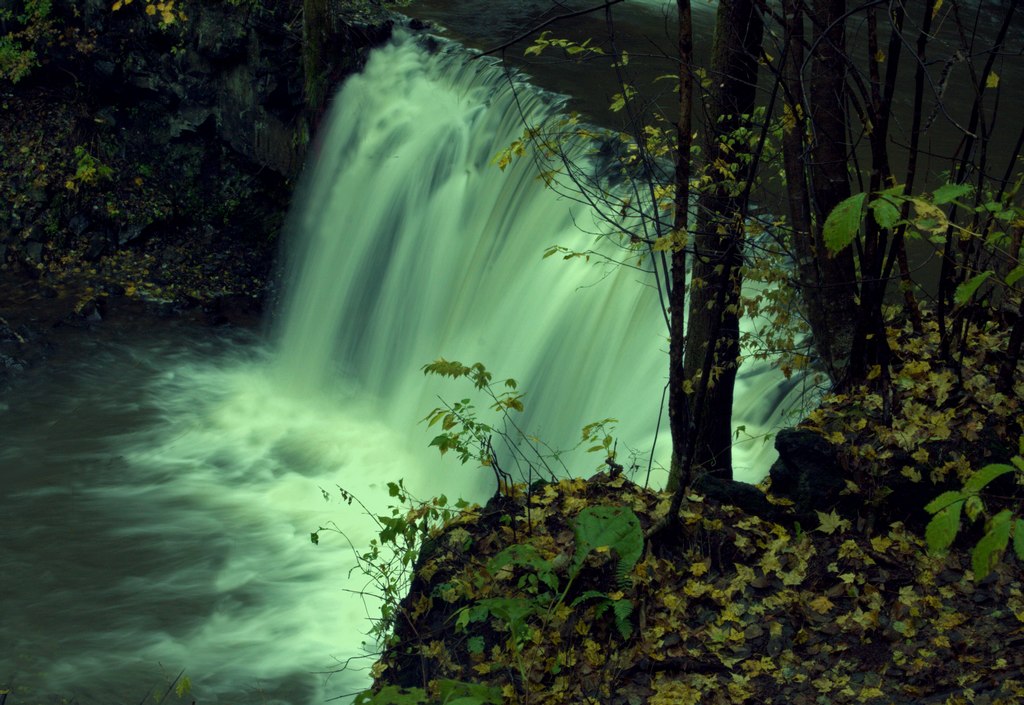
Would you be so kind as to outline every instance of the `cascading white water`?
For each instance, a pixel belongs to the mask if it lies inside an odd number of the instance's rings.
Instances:
[[[199,702],[317,703],[366,685],[365,672],[352,669],[328,679],[321,673],[359,653],[369,605],[351,591],[364,587],[342,540],[311,546],[308,532],[334,519],[358,547],[370,539],[373,526],[351,506],[324,503],[319,489],[341,484],[379,511],[387,504],[385,481],[402,478],[422,496],[443,492],[482,501],[494,486],[486,473],[439,461],[418,421],[436,402],[436,394],[461,399],[469,390],[422,376],[420,366],[439,356],[484,362],[499,375],[517,377],[527,391],[527,428],[555,445],[572,446],[583,423],[608,416],[619,417],[622,440],[645,450],[653,440],[665,377],[664,330],[651,284],[633,271],[540,259],[547,245],[589,248],[593,238],[580,232],[590,215],[542,186],[525,161],[500,172],[491,158],[522,133],[522,115],[535,120],[553,110],[552,102],[490,64],[449,49],[432,53],[406,35],[372,54],[364,74],[350,79],[335,102],[305,195],[298,201],[296,245],[285,275],[286,298],[275,345],[172,330],[143,342],[96,345],[65,371],[27,385],[0,414],[5,436],[0,462],[7,483],[1,545],[0,688],[9,683],[25,702],[43,702],[55,694],[90,703],[135,701],[184,667]],[[751,431],[770,425],[777,379],[762,368],[750,368],[737,391],[737,420]],[[756,447],[738,456],[739,476],[753,480],[767,470]],[[600,459],[585,456],[569,462],[581,473]],[[30,423],[35,408],[47,408],[47,424]]]
[[[388,418],[399,427],[410,425],[434,404],[435,393],[463,394],[436,382],[425,384],[416,370],[438,356],[485,364],[499,375],[517,377],[527,391],[528,430],[559,447],[571,447],[584,423],[606,417],[620,418],[620,433],[633,447],[649,449],[657,423],[667,371],[666,334],[652,278],[630,268],[541,258],[552,243],[578,250],[592,249],[599,226],[591,210],[542,187],[532,161],[523,157],[501,172],[494,164],[495,155],[522,135],[524,123],[535,127],[557,112],[557,104],[487,60],[470,60],[456,44],[430,54],[408,38],[378,51],[365,72],[347,83],[328,126],[308,190],[298,209],[298,236],[286,279],[291,283],[279,328],[282,381],[304,395],[321,389],[337,370],[387,407]],[[779,381],[763,363],[746,369],[738,390],[738,421],[754,434],[769,423],[779,400],[765,400],[764,387]],[[737,450],[737,476],[757,481],[768,469],[757,443]]]
[[[526,387],[530,429],[552,442],[571,446],[583,422],[608,416],[627,419],[638,414],[648,437],[653,433],[665,371],[658,349],[664,338],[653,291],[629,271],[609,272],[540,259],[546,246],[556,243],[585,249],[593,238],[575,226],[594,231],[591,213],[543,188],[529,159],[519,160],[502,173],[492,162],[497,152],[522,135],[524,119],[534,125],[555,111],[549,100],[487,61],[472,61],[456,46],[431,54],[408,39],[379,50],[364,73],[347,83],[325,136],[307,196],[301,200],[299,238],[286,279],[292,283],[280,325],[282,381],[304,394],[320,389],[336,368],[386,405],[388,417],[399,427],[412,427],[442,392],[461,396],[465,390],[423,380],[418,368],[439,356],[486,364],[499,375],[517,377]]]

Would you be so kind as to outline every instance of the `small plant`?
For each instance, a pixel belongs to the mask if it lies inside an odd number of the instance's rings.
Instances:
[[[997,478],[1009,473],[1018,473],[1018,481],[1024,481],[1024,435],[1019,440],[1019,454],[1013,457],[1010,464],[990,464],[974,472],[964,483],[961,489],[942,493],[924,508],[933,515],[926,528],[926,539],[930,552],[945,552],[953,543],[959,530],[962,514],[966,514],[968,521],[973,522],[984,516],[985,534],[972,549],[972,568],[975,580],[983,580],[1000,560],[1012,538],[1014,552],[1020,561],[1024,561],[1024,518],[1010,509],[1004,509],[994,514],[990,513],[981,495],[982,491]]]
[[[469,379],[476,389],[484,392],[491,400],[490,409],[499,413],[502,425],[498,427],[479,420],[473,403],[469,398],[450,404],[442,400],[442,405],[430,411],[423,420],[431,427],[440,425],[440,433],[433,438],[429,445],[437,447],[442,455],[453,451],[464,465],[471,460],[494,472],[499,492],[510,493],[512,481],[510,475],[501,468],[491,440],[495,435],[503,439],[511,452],[529,468],[528,482],[533,480],[534,463],[541,465],[551,478],[555,476],[547,462],[548,458],[537,440],[527,436],[511,417],[511,412],[523,412],[523,394],[517,391],[518,383],[512,377],[503,381],[504,391],[497,390],[492,383],[493,375],[479,361],[471,366],[441,358],[422,367],[425,375],[429,374],[456,379]],[[525,441],[526,452],[519,449],[520,441]],[[548,455],[557,458],[557,452]]]
[[[65,181],[65,188],[77,193],[81,185],[96,185],[99,181],[112,179],[114,172],[112,168],[104,164],[91,154],[83,146],[79,145],[74,147],[74,155],[76,160],[76,171],[74,175]]]
[[[372,620],[369,635],[379,642],[385,641],[391,633],[400,603],[407,593],[411,582],[412,569],[418,557],[421,546],[433,530],[468,510],[470,505],[461,499],[451,505],[444,495],[425,501],[414,499],[401,481],[387,483],[389,494],[399,504],[390,506],[388,514],[378,515],[373,513],[355,496],[343,488],[337,487],[341,500],[350,505],[355,503],[374,521],[378,529],[377,538],[372,539],[368,548],[357,548],[335,523],[310,533],[311,543],[319,546],[320,532],[329,531],[339,534],[349,541],[356,558],[356,566],[349,572],[359,571],[368,577],[373,592],[360,594],[377,598],[380,602],[380,617]],[[322,489],[324,500],[331,500],[331,493]]]
[[[511,412],[522,412],[524,395],[518,388],[518,382],[510,377],[495,386],[491,372],[480,362],[469,366],[442,358],[423,367],[424,374],[469,380],[477,390],[483,391],[490,400],[489,409],[499,415],[499,424],[486,423],[480,420],[472,400],[468,398],[452,403],[442,400],[442,405],[431,410],[423,420],[431,428],[439,425],[441,431],[428,443],[444,455],[451,450],[463,465],[471,461],[494,472],[499,492],[510,494],[513,478],[501,468],[494,446],[494,438],[500,438],[517,467],[525,468],[521,478],[530,486],[540,471],[549,479],[571,475],[562,460],[563,450],[556,449],[524,431],[518,424]],[[624,469],[616,461],[616,442],[613,433],[617,419],[605,418],[583,426],[580,442],[574,448],[586,447],[587,452],[603,452],[607,458],[604,462],[615,475]]]
[[[588,557],[592,554],[615,551],[617,580],[622,586],[642,554],[644,539],[639,520],[631,509],[624,507],[597,506],[584,508],[574,520],[575,550],[572,560],[567,563],[558,557],[547,561],[531,544],[514,544],[504,549],[488,562],[486,572],[491,578],[517,567],[527,569],[516,584],[525,597],[485,598],[460,611],[455,625],[462,630],[475,622],[483,622],[492,616],[505,623],[509,630],[509,644],[523,683],[530,683],[528,666],[520,656],[533,631],[531,622],[539,621],[543,630],[550,624],[556,612],[566,604],[566,600]],[[610,610],[614,616],[616,627],[624,639],[630,638],[633,628],[630,618],[634,605],[619,592],[613,594],[589,589],[576,597],[568,606],[573,609],[585,603],[595,604],[594,616],[598,618]],[[564,585],[559,575],[563,572],[567,573]]]

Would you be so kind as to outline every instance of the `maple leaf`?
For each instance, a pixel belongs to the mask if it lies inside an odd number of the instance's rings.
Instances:
[[[820,511],[816,511],[820,524],[817,528],[818,531],[830,535],[839,530],[841,533],[853,526],[850,521],[838,515],[836,511],[832,510],[828,515]]]

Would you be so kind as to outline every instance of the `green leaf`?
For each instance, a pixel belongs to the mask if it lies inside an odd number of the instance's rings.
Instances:
[[[491,686],[447,679],[442,679],[438,681],[440,701],[449,705],[481,705],[488,703],[499,705],[504,701],[502,697],[500,688]]]
[[[490,609],[486,606],[479,603],[459,610],[456,622],[456,627],[462,631],[471,623],[485,621],[490,614]]]
[[[634,606],[632,601],[624,599],[613,602],[613,610],[615,615],[617,628],[624,639],[628,639],[632,633],[633,629],[632,623],[629,618],[633,611]]]
[[[482,654],[485,649],[485,639],[481,636],[472,636],[467,641],[467,651],[471,654]]]
[[[1006,547],[1009,539],[1011,512],[1005,508],[990,520],[988,532],[979,541],[972,551],[972,568],[976,580],[983,580],[998,561]]]
[[[929,551],[936,553],[944,552],[954,541],[959,527],[961,510],[964,504],[962,500],[953,503],[936,512],[926,527],[925,536]]]
[[[1024,276],[1024,265],[1019,265],[1008,273],[1005,279],[1006,286],[1012,286]]]
[[[973,295],[982,284],[994,273],[990,270],[977,275],[960,284],[957,288],[954,295],[954,300],[957,305],[964,305]]]
[[[606,546],[612,549],[618,554],[619,562],[618,572],[621,577],[631,571],[643,552],[643,532],[636,514],[627,507],[598,506],[584,508],[575,519],[574,524],[576,547],[570,571],[570,579],[575,578],[589,553],[598,548]]]
[[[933,196],[933,203],[937,205],[942,205],[947,204],[970,193],[972,189],[971,185],[965,183],[957,184],[947,183],[934,191]]]
[[[925,511],[934,514],[956,502],[965,500],[966,496],[963,492],[957,491],[948,491],[941,494],[925,506]]]
[[[867,194],[859,193],[848,198],[839,203],[826,218],[823,235],[825,243],[830,252],[834,254],[844,249],[852,243],[860,227],[863,207]]]
[[[526,618],[543,610],[537,601],[523,598],[489,598],[478,601],[478,605],[487,610],[490,614],[503,620],[516,630],[525,623]]]
[[[607,593],[593,590],[588,590],[577,596],[569,606],[574,608],[578,605],[591,599],[598,599],[609,600]]]
[[[963,489],[964,493],[972,494],[979,492],[989,484],[994,479],[1006,473],[1015,471],[1011,465],[1003,464],[989,464],[972,474],[964,484]]]
[[[487,570],[492,576],[497,574],[501,569],[508,565],[517,565],[532,568],[536,570],[550,566],[549,562],[540,556],[535,547],[528,544],[514,544],[505,548],[487,562]]]
[[[891,199],[886,197],[882,197],[871,201],[869,205],[877,224],[884,229],[891,229],[895,227],[900,218],[900,211]]]
[[[1018,518],[1014,523],[1014,539],[1013,541],[1014,551],[1019,561],[1024,561],[1024,519]]]

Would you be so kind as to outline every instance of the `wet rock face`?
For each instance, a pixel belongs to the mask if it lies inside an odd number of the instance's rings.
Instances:
[[[278,238],[317,115],[306,108],[303,91],[301,0],[277,2],[187,2],[188,19],[164,27],[137,2],[113,12],[109,0],[53,0],[56,22],[82,41],[55,45],[41,66],[16,86],[4,86],[0,110],[0,149],[7,157],[0,166],[0,198],[10,206],[0,210],[0,281],[8,273],[56,286],[76,277],[80,289],[119,286],[127,296],[203,306],[228,293],[259,300],[277,249]],[[333,65],[325,68],[333,83],[359,68],[371,47],[386,40],[391,26],[354,27],[338,17],[331,49]]]
[[[297,48],[302,34],[294,19],[299,2],[263,3],[261,8],[247,8],[225,3],[189,3],[187,19],[161,29],[158,20],[132,5],[113,12],[107,0],[84,0],[81,11],[85,24],[95,31],[96,47],[85,67],[87,79],[96,88],[94,95],[130,122],[123,110],[133,105],[163,113],[151,126],[153,141],[162,145],[211,121],[216,136],[255,164],[292,178],[301,166],[307,141],[303,98],[301,56]]]
[[[114,13],[108,0],[80,0],[80,14],[97,39],[87,67],[88,77],[99,95],[114,105],[129,100],[160,105],[167,113],[162,124],[154,125],[154,139],[165,143],[210,121],[217,136],[243,156],[290,179],[298,175],[309,140],[310,124],[317,118],[308,114],[303,94],[301,0],[267,3],[196,2],[187,4],[188,18],[164,29],[140,7],[127,6]],[[390,24],[355,26],[345,22],[339,10],[335,12],[328,53],[333,59],[324,69],[332,86],[361,67],[369,50],[389,38]]]

